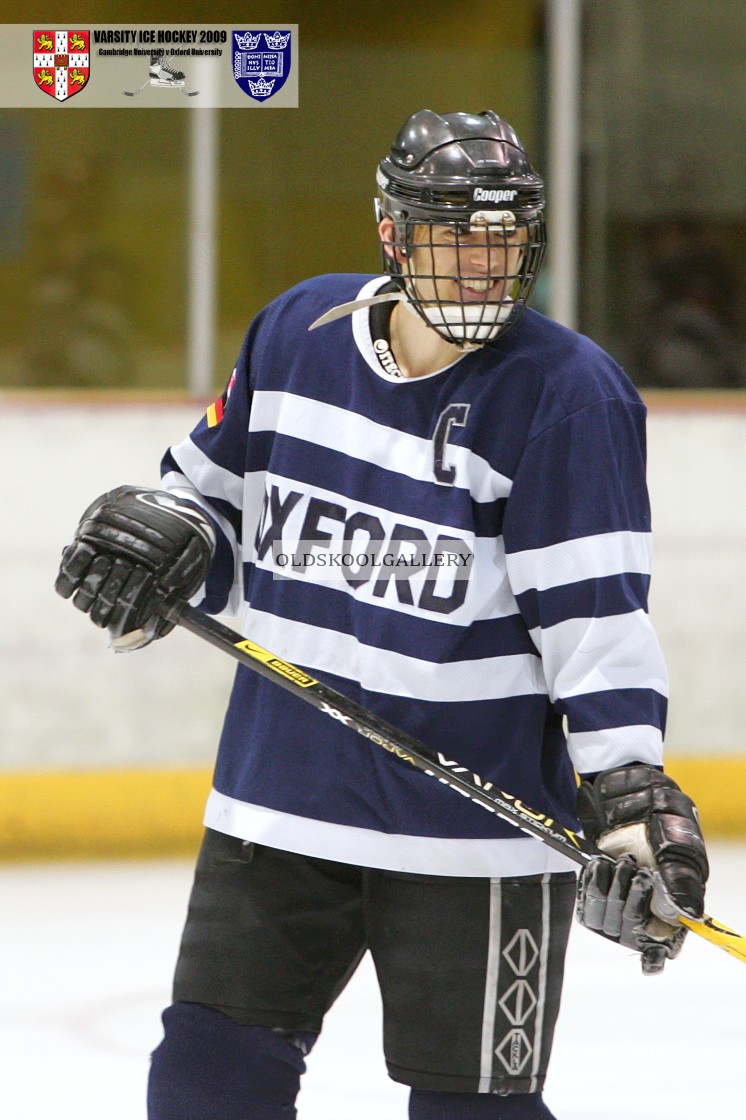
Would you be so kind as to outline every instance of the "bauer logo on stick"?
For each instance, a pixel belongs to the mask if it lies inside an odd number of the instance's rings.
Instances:
[[[279,92],[287,80],[291,65],[291,31],[234,30],[232,34],[233,50],[232,62],[234,79],[245,94],[260,102],[267,100]]]

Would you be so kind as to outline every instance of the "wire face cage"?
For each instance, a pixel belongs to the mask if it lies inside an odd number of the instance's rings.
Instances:
[[[460,348],[474,348],[494,340],[516,322],[530,295],[542,264],[546,242],[544,221],[540,214],[527,219],[508,210],[492,211],[472,212],[458,220],[401,219],[395,222],[391,238],[382,241],[384,267],[389,274],[398,279],[407,293],[409,305],[445,340]]]

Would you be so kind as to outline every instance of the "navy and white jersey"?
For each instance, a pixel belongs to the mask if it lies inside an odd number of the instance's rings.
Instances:
[[[228,390],[186,440],[170,449],[163,462],[163,486],[198,501],[214,519],[220,539],[208,580],[195,603],[210,613],[231,613],[245,635],[566,826],[576,829],[574,768],[586,774],[634,760],[661,764],[667,675],[646,607],[651,561],[650,516],[645,477],[645,408],[623,371],[591,341],[530,310],[496,343],[464,354],[446,368],[424,377],[403,379],[371,331],[367,307],[309,332],[312,322],[338,304],[375,295],[387,278],[332,274],[301,283],[264,308],[250,327]],[[276,847],[349,863],[433,874],[502,876],[569,869],[568,860],[257,675],[239,666],[227,710],[205,822],[212,829]]]

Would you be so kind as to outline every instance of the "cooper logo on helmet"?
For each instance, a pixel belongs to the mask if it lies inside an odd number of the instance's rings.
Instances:
[[[480,187],[475,187],[473,194],[473,200],[476,202],[489,201],[497,203],[513,201],[518,192],[517,190],[501,189],[487,189]]]

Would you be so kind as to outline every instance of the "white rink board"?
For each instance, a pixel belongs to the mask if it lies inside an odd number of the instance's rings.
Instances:
[[[61,548],[69,541],[83,509],[97,494],[124,482],[157,486],[160,456],[167,445],[182,438],[198,419],[202,407],[192,404],[45,403],[40,396],[5,401],[0,417],[0,512],[3,579],[0,583],[2,690],[0,709],[0,770],[136,766],[194,766],[211,764],[234,669],[227,659],[183,631],[136,654],[115,656],[106,650],[106,637],[52,590]],[[671,672],[672,699],[667,740],[670,753],[743,753],[746,608],[746,508],[742,486],[746,473],[746,409],[728,411],[652,411],[649,420],[649,477],[654,516],[655,562],[651,609]]]

